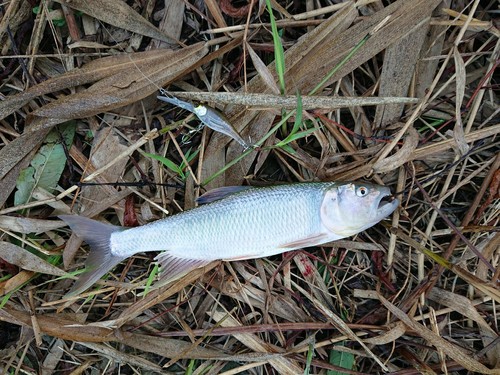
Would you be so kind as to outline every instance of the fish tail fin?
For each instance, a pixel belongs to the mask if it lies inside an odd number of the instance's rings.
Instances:
[[[81,274],[66,296],[73,296],[83,292],[90,287],[104,275],[119,263],[127,257],[117,256],[112,253],[110,245],[111,234],[124,230],[121,227],[105,224],[98,221],[75,215],[60,215],[59,218],[66,222],[77,236],[81,238],[90,245],[90,252],[85,264],[85,272]]]

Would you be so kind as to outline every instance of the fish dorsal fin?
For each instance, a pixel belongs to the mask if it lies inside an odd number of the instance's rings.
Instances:
[[[305,238],[291,242],[281,245],[280,248],[291,249],[289,250],[296,249],[306,247],[314,246],[323,243],[327,242],[329,240],[329,236],[325,233],[318,233]]]
[[[230,195],[238,193],[247,190],[255,188],[251,186],[227,186],[213,189],[205,193],[197,199],[197,204],[205,204],[213,202],[225,198]]]
[[[214,260],[205,260],[185,258],[174,256],[167,251],[164,251],[157,255],[155,259],[160,265],[160,278],[164,281],[169,281],[173,280],[186,273],[197,268],[203,267]]]

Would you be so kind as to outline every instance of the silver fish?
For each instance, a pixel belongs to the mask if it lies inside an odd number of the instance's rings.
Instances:
[[[204,105],[195,106],[189,102],[184,101],[175,97],[161,96],[157,96],[158,99],[169,103],[194,113],[200,120],[203,124],[216,131],[231,137],[246,149],[253,147],[245,141],[242,138],[230,123],[228,119],[222,113],[215,109]]]
[[[125,229],[75,215],[64,215],[60,216],[78,236],[82,237],[90,246],[91,250],[86,262],[86,270],[75,283],[68,295],[74,295],[83,292],[124,259],[140,252],[162,251],[155,259],[160,265],[162,278],[173,279],[188,271],[216,260],[230,261],[265,257],[304,247],[319,245],[356,234],[374,225],[392,213],[399,204],[398,200],[383,199],[391,196],[389,188],[368,183],[326,182],[322,183],[302,183],[259,188],[240,187],[215,189],[205,201],[210,203],[137,228]]]

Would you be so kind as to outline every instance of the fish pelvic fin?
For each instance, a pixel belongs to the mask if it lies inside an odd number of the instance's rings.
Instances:
[[[162,281],[162,283],[168,282],[178,278],[184,274],[195,269],[207,265],[214,260],[207,260],[184,258],[172,255],[169,251],[165,251],[158,254],[155,259],[158,263],[160,267],[160,278]]]
[[[81,293],[90,287],[103,276],[123,260],[127,257],[113,255],[110,245],[111,235],[116,232],[122,231],[123,228],[107,224],[81,216],[73,215],[60,215],[59,218],[66,222],[77,236],[81,238],[90,245],[90,252],[85,263],[85,272],[81,274],[65,297],[73,296]]]

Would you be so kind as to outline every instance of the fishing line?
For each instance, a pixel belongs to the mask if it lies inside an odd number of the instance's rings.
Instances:
[[[136,182],[116,182],[102,183],[82,182],[70,181],[70,183],[79,187],[88,186],[101,186],[124,187],[135,187],[154,186],[158,186],[171,187],[180,189],[184,189],[185,187],[184,185],[171,183],[159,183],[153,182],[149,180],[143,180]]]

